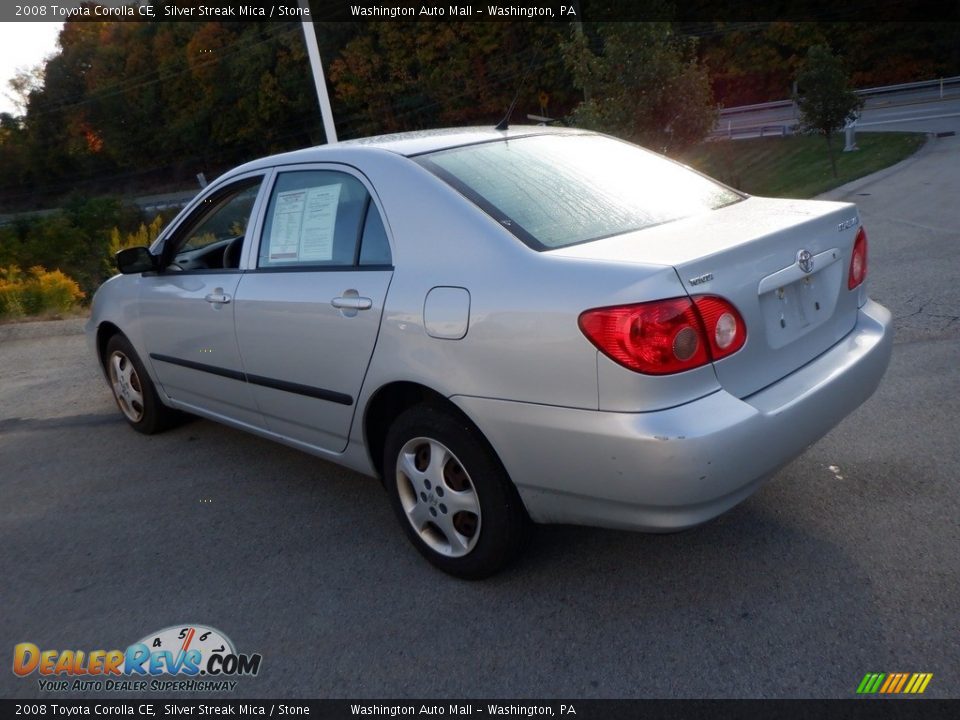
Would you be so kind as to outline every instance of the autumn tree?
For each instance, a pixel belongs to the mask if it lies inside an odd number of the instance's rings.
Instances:
[[[41,72],[17,77],[11,86],[25,112],[22,117],[7,119],[0,128],[0,160],[6,171],[0,179],[0,206],[9,207],[47,204],[80,187],[88,194],[193,184],[195,174],[202,171],[210,178],[231,166],[252,158],[321,142],[322,134],[300,23],[260,23],[99,21],[78,16],[67,19],[59,36],[59,51],[45,62]],[[349,29],[339,28],[328,40],[337,43]],[[331,57],[336,50],[329,45],[321,50]]]
[[[514,122],[525,122],[525,114],[541,112],[541,91],[549,98],[547,112],[558,114],[571,106],[573,97],[568,76],[557,48],[561,32],[550,23],[390,22],[365,23],[361,32],[348,42],[329,69],[338,111],[338,124],[345,125],[345,137],[433,127],[483,123],[496,124],[506,112],[514,96],[519,94]]]
[[[779,100],[790,97],[791,86],[805,60],[809,48],[815,45],[828,45],[842,57],[855,87],[865,88],[960,75],[960,22],[899,22],[878,16],[876,22],[794,22],[788,21],[687,23],[676,26],[699,36],[698,50],[701,60],[710,70],[715,98],[725,107]]]
[[[702,61],[710,73],[714,96],[721,105],[728,107],[788,98],[792,90],[791,85],[804,61],[809,47],[827,42],[829,28],[817,23],[778,22],[741,24],[717,21],[708,36],[702,39],[698,47]]]
[[[802,126],[809,131],[823,135],[826,140],[833,176],[837,177],[836,161],[832,141],[833,134],[856,117],[859,110],[863,105],[863,100],[854,93],[840,59],[825,46],[819,45],[809,48],[807,60],[797,78],[798,88],[797,102]]]
[[[717,115],[706,70],[696,61],[694,41],[674,34],[669,23],[651,22],[636,23],[612,22],[593,25],[583,31],[575,27],[563,49],[575,86],[582,90],[585,98],[570,115],[574,124],[620,135],[663,152],[681,149],[702,140],[714,127]]]

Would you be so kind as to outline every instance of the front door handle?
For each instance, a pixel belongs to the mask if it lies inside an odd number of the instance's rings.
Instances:
[[[372,299],[366,297],[352,296],[342,296],[331,299],[331,305],[336,308],[340,309],[361,310],[369,310],[372,306]]]
[[[223,292],[222,288],[217,288],[214,292],[206,295],[205,300],[210,303],[215,304],[225,304],[231,302],[231,296]]]

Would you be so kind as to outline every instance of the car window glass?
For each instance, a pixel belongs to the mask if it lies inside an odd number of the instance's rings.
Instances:
[[[336,266],[352,266],[355,262],[357,246],[369,195],[361,182],[349,174],[332,171],[292,171],[279,175],[272,192],[264,224],[259,253],[259,267]]]
[[[260,178],[242,183],[225,194],[215,196],[209,201],[211,206],[203,215],[182,234],[182,240],[179,246],[179,252],[189,252],[208,247],[216,243],[232,239],[241,238],[245,235],[251,213],[261,182]]]
[[[420,157],[417,161],[457,189],[528,245],[539,250],[560,247],[633,231],[715,209],[740,200],[741,196],[704,176],[642,148],[609,138],[589,135],[546,135],[511,139],[439,151]]]
[[[361,242],[360,265],[391,265],[392,261],[389,243],[381,216],[375,204],[371,201],[368,205],[367,215]]]

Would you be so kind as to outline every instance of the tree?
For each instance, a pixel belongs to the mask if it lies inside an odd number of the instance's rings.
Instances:
[[[586,27],[586,33],[573,27],[571,38],[562,47],[576,87],[583,91],[585,99],[570,115],[574,124],[614,133],[650,146],[661,152],[682,149],[703,139],[715,126],[717,114],[706,69],[698,63],[694,54],[695,40],[676,36],[668,23],[656,22],[633,23],[611,22]]]
[[[7,82],[12,93],[5,93],[6,98],[14,103],[21,116],[26,110],[31,92],[41,89],[43,85],[43,77],[44,67],[42,63],[29,68],[19,68],[14,77]]]
[[[827,43],[827,29],[818,23],[777,21],[768,23],[717,23],[712,34],[701,39],[698,48],[703,63],[708,68],[715,98],[726,107],[780,100],[790,95],[792,84],[810,46]]]
[[[834,133],[855,118],[863,103],[862,99],[854,93],[840,59],[825,46],[817,45],[809,49],[806,62],[798,75],[798,92],[797,101],[802,125],[805,129],[824,135],[827,144],[833,175],[837,177],[836,160],[831,140]]]
[[[503,116],[519,92],[513,123],[524,122],[524,114],[539,111],[538,97],[541,90],[549,95],[550,112],[570,106],[569,79],[554,49],[561,33],[552,23],[403,22],[387,21],[364,23],[331,64],[329,75],[340,125],[345,128],[342,137],[444,126],[486,123],[494,126]]]

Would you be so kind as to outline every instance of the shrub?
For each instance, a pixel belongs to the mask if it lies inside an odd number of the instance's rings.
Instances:
[[[8,267],[0,267],[0,317],[21,317],[26,313],[23,305],[23,292],[22,273],[18,266],[12,265]]]
[[[158,236],[164,225],[164,219],[158,214],[148,226],[141,222],[137,231],[123,235],[118,227],[114,227],[110,233],[110,239],[105,260],[105,264],[108,274],[116,273],[115,256],[120,250],[140,246],[149,246]]]
[[[85,297],[77,283],[58,269],[49,271],[40,266],[33,266],[25,276],[20,268],[15,265],[0,269],[0,317],[18,317],[48,313],[62,313],[72,309]]]

